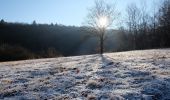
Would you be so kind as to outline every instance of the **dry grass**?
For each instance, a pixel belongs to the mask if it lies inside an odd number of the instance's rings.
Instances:
[[[87,88],[94,89],[98,89],[102,87],[102,86],[99,82],[92,80],[91,80],[87,82]]]
[[[97,97],[94,95],[89,95],[87,98],[87,100],[97,100]]]

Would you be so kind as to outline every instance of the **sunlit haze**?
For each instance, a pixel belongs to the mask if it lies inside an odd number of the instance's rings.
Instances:
[[[98,26],[101,28],[106,28],[108,24],[108,18],[105,16],[101,16],[98,20]]]

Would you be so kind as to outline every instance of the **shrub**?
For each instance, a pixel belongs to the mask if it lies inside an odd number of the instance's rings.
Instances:
[[[15,46],[17,45],[13,46],[8,44],[2,44],[4,45],[0,45],[0,61],[7,61],[16,60],[20,60],[31,59],[36,58],[36,55],[28,50],[20,46]]]

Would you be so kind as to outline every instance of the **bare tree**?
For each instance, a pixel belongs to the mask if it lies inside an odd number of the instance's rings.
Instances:
[[[149,37],[148,39],[149,33],[149,22],[150,20],[149,19],[150,17],[148,13],[148,9],[147,5],[146,0],[142,0],[144,1],[141,1],[140,12],[140,17],[139,32],[140,36],[142,33],[142,35],[143,36],[139,37],[138,42],[139,43],[140,40],[140,44],[138,44],[138,47],[140,49],[146,47],[144,48],[148,48],[149,42]]]
[[[136,48],[137,43],[136,45],[137,39],[138,29],[141,17],[141,13],[139,9],[136,5],[137,4],[130,4],[129,6],[128,4],[127,11],[127,21],[128,19],[127,25],[129,30],[129,34],[130,32],[133,36],[132,43],[133,41],[133,49],[137,49]]]
[[[158,11],[160,7],[161,2],[160,1],[158,2],[157,0],[157,2],[154,0],[152,1],[153,3],[151,10],[151,18],[150,16],[151,23],[151,27],[153,32],[152,32],[155,36],[156,32],[156,28],[158,27],[158,21],[159,13],[158,12],[160,11]]]
[[[90,8],[89,11],[86,22],[86,25],[89,27],[88,30],[93,33],[99,38],[100,44],[100,53],[103,54],[104,46],[104,41],[106,36],[105,36],[107,29],[111,27],[113,24],[114,20],[118,17],[119,13],[117,11],[116,13],[115,4],[113,5],[108,4],[103,0],[96,0],[95,3],[94,7]]]
[[[161,42],[160,46],[163,47],[168,47],[170,42],[169,43],[170,39],[170,33],[169,35],[170,31],[170,0],[164,0],[163,4],[162,5],[159,10],[159,20],[158,18],[159,22],[159,30],[161,34]]]
[[[141,11],[141,24],[140,22],[141,26],[140,24],[141,28],[142,33],[147,33],[147,28],[149,16],[147,12],[147,6],[146,1],[143,1],[142,4],[141,9],[140,13]]]

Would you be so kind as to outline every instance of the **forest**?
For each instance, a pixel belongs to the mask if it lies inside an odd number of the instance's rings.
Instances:
[[[33,20],[32,24],[22,23],[13,23],[2,20],[0,22],[0,61],[23,60],[27,59],[42,58],[56,57],[67,56],[74,56],[81,55],[94,54],[99,53],[98,42],[98,38],[94,35],[85,30],[90,28],[86,26],[76,27],[78,26],[68,26],[57,24],[40,24]],[[119,51],[138,50],[148,49],[161,48],[166,48],[170,47],[170,0],[166,0],[158,7],[153,8],[153,14],[148,13],[145,5],[139,8],[136,4],[131,4],[127,7],[126,12],[126,16],[118,29],[111,29],[107,30],[106,39],[104,45],[104,52],[115,52]]]

